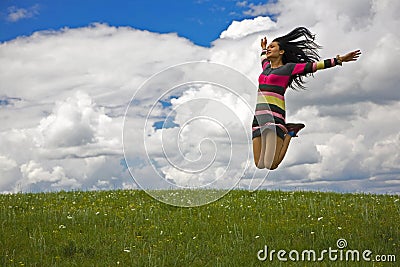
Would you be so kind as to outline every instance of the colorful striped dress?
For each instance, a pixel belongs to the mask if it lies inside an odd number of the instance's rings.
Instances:
[[[298,63],[289,63],[277,68],[271,68],[270,62],[266,59],[266,50],[263,50],[261,54],[261,59],[263,71],[259,77],[259,84],[256,108],[252,126],[252,138],[260,136],[262,131],[266,129],[275,129],[278,136],[282,138],[287,134],[285,115],[285,102],[284,95],[291,79],[296,75],[304,75],[316,72],[317,70],[329,68],[338,65],[337,59],[335,58],[323,60],[318,62]]]

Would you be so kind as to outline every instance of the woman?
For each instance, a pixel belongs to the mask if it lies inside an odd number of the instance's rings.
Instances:
[[[292,137],[297,137],[297,133],[306,126],[300,123],[296,124],[286,123],[285,116],[285,106],[284,93],[289,86],[294,89],[299,88],[305,89],[303,78],[304,76],[311,75],[318,70],[332,67],[340,65],[344,62],[355,61],[361,54],[360,50],[353,51],[343,56],[337,56],[335,58],[319,61],[320,58],[317,49],[322,48],[314,42],[314,37],[309,30],[303,27],[298,27],[286,35],[275,39],[267,46],[267,40],[265,36],[261,41],[262,52],[261,59],[263,71],[259,77],[259,86],[257,102],[255,114],[252,126],[253,148],[254,159],[255,163],[258,168],[276,169],[283,159],[285,155]]]

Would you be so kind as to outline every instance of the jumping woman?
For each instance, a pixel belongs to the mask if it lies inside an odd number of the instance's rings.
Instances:
[[[286,35],[275,39],[267,46],[267,37],[261,38],[261,61],[263,70],[259,77],[259,85],[256,109],[252,127],[253,149],[255,165],[259,168],[276,169],[283,159],[285,155],[292,137],[297,137],[297,133],[306,125],[299,123],[286,123],[285,116],[285,104],[284,95],[287,88],[289,87],[293,89],[299,88],[304,89],[304,85],[303,77],[311,75],[318,70],[330,68],[338,65],[342,65],[343,62],[356,61],[361,54],[360,50],[353,51],[343,56],[338,55],[334,58],[320,61],[320,57],[318,51],[321,47],[314,42],[314,37],[309,30],[303,27],[298,27]]]

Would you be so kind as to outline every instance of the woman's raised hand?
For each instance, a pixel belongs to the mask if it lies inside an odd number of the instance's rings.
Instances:
[[[359,57],[361,55],[361,51],[359,50],[355,50],[355,51],[347,53],[346,55],[342,56],[340,56],[340,60],[343,62],[356,61]]]
[[[261,39],[261,45],[262,49],[266,49],[267,43],[267,38],[265,37]]]

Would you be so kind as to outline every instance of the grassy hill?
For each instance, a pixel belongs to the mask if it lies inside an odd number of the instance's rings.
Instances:
[[[208,205],[192,208],[173,207],[154,200],[143,191],[134,190],[75,192],[0,195],[0,266],[7,266],[400,266],[400,197],[392,195],[348,194],[309,192],[259,191],[252,193],[246,191],[234,190],[221,199]],[[355,250],[359,251],[359,262],[356,257]],[[362,256],[367,249],[366,256],[367,262]]]

